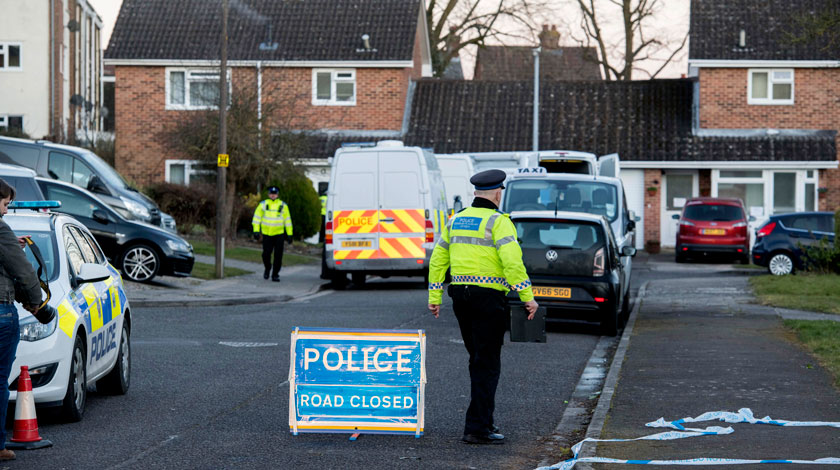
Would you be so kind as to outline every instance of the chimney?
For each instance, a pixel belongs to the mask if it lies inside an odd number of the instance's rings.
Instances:
[[[542,30],[539,34],[539,38],[540,46],[544,49],[559,49],[559,44],[560,34],[557,29],[556,25],[552,25],[549,31],[549,24],[544,24]]]

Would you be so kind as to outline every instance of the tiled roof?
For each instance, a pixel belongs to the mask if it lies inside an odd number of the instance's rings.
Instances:
[[[750,60],[840,60],[840,52],[824,48],[826,42],[794,45],[786,40],[786,33],[798,34],[794,19],[801,15],[814,15],[832,6],[838,12],[838,0],[691,0],[689,59]],[[745,31],[745,47],[739,47],[740,30]]]
[[[534,61],[531,47],[486,46],[479,48],[476,60],[474,79],[479,80],[489,80],[508,81],[533,79]],[[591,80],[601,80],[601,75],[597,60],[597,54],[595,48],[576,47],[561,47],[553,49],[543,49],[540,55],[540,77],[544,80],[561,80],[568,81]]]
[[[228,31],[229,39],[228,60],[357,61],[411,60],[421,0],[230,0]],[[204,0],[124,0],[105,55],[106,59],[135,59],[218,60],[220,47],[221,2]],[[277,50],[260,50],[262,42],[277,42]],[[361,38],[363,34],[369,35],[370,50],[366,50]],[[271,29],[271,41],[267,40],[269,25]]]
[[[600,155],[616,152],[626,161],[718,161],[729,160],[758,161],[791,160],[832,161],[837,159],[833,131],[801,136],[693,136],[691,116],[693,81],[689,79],[619,82],[541,82],[541,102],[539,144],[541,149],[586,150]],[[417,82],[406,140],[407,144],[433,148],[438,153],[528,150],[532,148],[533,85],[530,81],[503,82],[453,81],[428,79]]]

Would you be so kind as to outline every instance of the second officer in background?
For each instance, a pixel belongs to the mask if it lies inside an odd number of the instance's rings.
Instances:
[[[471,385],[470,403],[466,414],[463,441],[473,444],[502,444],[504,437],[494,423],[495,394],[500,374],[501,350],[508,320],[504,295],[511,289],[517,291],[532,320],[538,307],[533,295],[529,278],[522,260],[522,252],[517,240],[515,227],[508,215],[498,211],[506,173],[500,170],[488,170],[475,175],[469,180],[476,188],[473,205],[457,213],[442,232],[431,257],[429,276],[429,310],[438,318],[442,298],[443,284],[447,269],[451,270],[452,281],[448,289],[464,343],[469,355],[469,369]]]
[[[262,259],[264,264],[264,279],[268,279],[271,271],[272,281],[279,282],[279,273],[281,269],[284,249],[284,241],[291,244],[293,231],[292,221],[288,207],[279,197],[279,188],[272,186],[268,189],[269,198],[259,203],[255,211],[252,221],[254,237],[263,243]],[[274,251],[274,258],[272,267],[272,251]]]

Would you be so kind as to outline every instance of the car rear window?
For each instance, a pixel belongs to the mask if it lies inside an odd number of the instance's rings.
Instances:
[[[686,205],[683,217],[690,220],[701,221],[719,221],[723,222],[741,220],[745,219],[742,209],[736,206],[721,204],[696,204],[687,206]]]
[[[509,182],[505,191],[503,209],[506,212],[534,210],[555,210],[586,213],[605,216],[610,222],[615,221],[618,215],[617,194],[616,186],[610,184],[593,181],[542,180],[517,180]]]
[[[595,253],[606,245],[604,229],[598,224],[579,221],[570,221],[523,219],[514,221],[523,255],[523,261],[529,274],[569,276],[592,276]],[[553,256],[550,251],[556,252],[556,259],[550,260]]]

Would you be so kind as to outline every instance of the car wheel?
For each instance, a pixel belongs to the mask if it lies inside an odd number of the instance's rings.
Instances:
[[[77,422],[81,420],[83,415],[85,406],[87,389],[86,376],[86,358],[84,345],[81,337],[77,335],[73,350],[67,389],[66,393],[61,406],[61,415],[69,422]]]
[[[604,318],[600,324],[602,335],[607,336],[616,336],[618,333],[620,322],[620,309],[616,308],[614,311],[606,313]]]
[[[123,254],[121,263],[123,274],[131,280],[137,282],[147,282],[153,279],[157,273],[160,267],[160,257],[155,249],[147,245],[139,244],[129,247]]]
[[[366,274],[364,273],[358,273],[354,272],[351,276],[353,284],[354,284],[358,287],[363,287],[366,281]]]
[[[790,274],[794,272],[793,262],[789,255],[785,253],[777,253],[771,257],[768,265],[768,269],[771,274],[780,276]]]
[[[622,303],[621,312],[622,326],[626,324],[627,320],[629,317],[630,310],[629,303],[630,293],[629,290],[626,294]]]
[[[740,259],[740,264],[745,265],[751,264],[750,263],[750,257],[748,254],[743,256]]]
[[[105,376],[97,382],[97,391],[114,395],[123,395],[127,393],[130,383],[131,360],[129,331],[124,321],[122,328],[119,350],[115,364],[112,370]]]
[[[684,263],[686,260],[686,256],[679,253],[676,253],[675,256],[675,262],[678,263]]]

